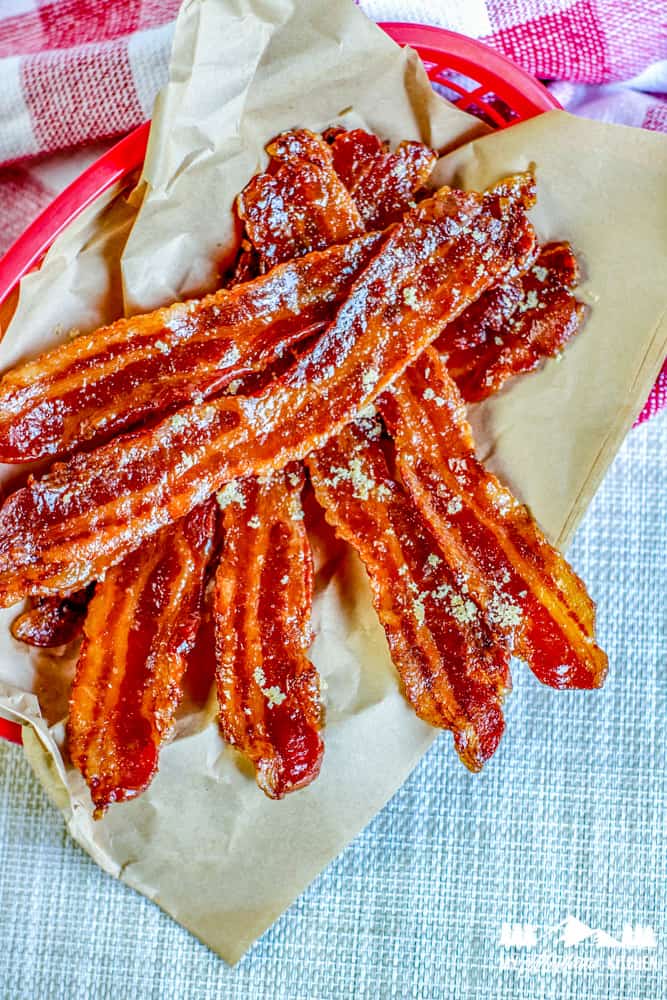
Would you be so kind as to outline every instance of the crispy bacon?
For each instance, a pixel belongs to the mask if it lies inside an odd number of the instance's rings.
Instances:
[[[270,170],[252,178],[237,200],[238,214],[245,224],[249,239],[259,253],[261,270],[266,271],[278,263],[299,255],[305,245],[310,250],[322,249],[364,233],[364,224],[355,205],[333,168],[331,148],[321,137],[305,129],[282,133],[267,148],[271,161]]]
[[[183,693],[182,705],[185,711],[200,710],[206,705],[215,686],[216,655],[215,648],[215,631],[213,602],[214,578],[217,567],[217,558],[214,552],[207,570],[206,583],[202,603],[200,622],[192,648],[188,650],[186,667],[182,677]]]
[[[418,510],[390,473],[378,436],[380,428],[377,422],[365,419],[352,423],[306,460],[315,494],[337,534],[355,548],[364,563],[371,585],[375,607],[386,634],[392,655],[408,700],[420,717],[432,725],[451,729],[460,759],[475,772],[495,751],[503,731],[502,699],[510,684],[507,649],[496,644],[475,601],[460,586],[456,575],[443,563],[436,540]]]
[[[503,335],[522,298],[521,278],[517,277],[491,288],[472,304],[455,320],[446,326],[433,345],[446,358],[452,356],[452,368],[448,367],[450,374],[455,375],[455,356],[470,356],[475,359],[495,338]]]
[[[50,596],[37,599],[34,606],[25,611],[14,620],[11,626],[11,633],[15,639],[31,646],[42,648],[58,647],[67,644],[77,637],[82,628],[90,596],[89,587],[66,597]]]
[[[475,457],[471,434],[461,397],[434,348],[430,348],[378,401],[396,445],[397,461],[403,481],[432,530],[448,565],[462,570],[470,593],[486,611],[487,618],[499,638],[508,637],[517,655],[524,659],[541,682],[557,688],[595,688],[604,682],[608,659],[593,640],[595,608],[583,585],[562,555],[549,544],[527,510]]]
[[[244,239],[239,250],[233,269],[224,287],[232,287],[252,280],[257,277],[260,272],[258,257],[250,243]]]
[[[84,638],[71,694],[67,733],[70,758],[88,783],[98,819],[109,804],[137,797],[148,785],[157,769],[159,748],[169,734],[182,693],[181,678],[199,626],[204,577],[213,544],[216,504],[213,499],[193,510],[184,520],[159,532],[111,570],[95,588],[84,626]]]
[[[534,370],[543,358],[557,355],[581,326],[586,311],[570,292],[578,283],[578,266],[572,249],[568,243],[552,243],[543,247],[534,266],[521,276],[489,290],[445,328],[436,345],[446,356],[449,370],[467,401],[478,401],[498,390],[510,376]],[[324,135],[331,144],[334,166],[354,198],[368,228],[382,228],[400,217],[426,182],[435,162],[435,154],[421,143],[402,143],[393,154],[377,136],[360,130],[331,129]],[[501,193],[512,198],[511,185]]]
[[[466,616],[466,601],[452,586],[456,581],[434,568],[436,543],[410,500],[391,479],[380,446],[370,433],[374,425],[364,421],[344,429],[309,459],[312,479],[332,525],[359,550],[369,572],[377,609],[408,697],[418,714],[432,724],[452,728],[461,758],[476,771],[494,751],[503,729],[501,699],[509,679],[506,652],[493,648],[485,625],[472,625]],[[415,190],[423,185],[436,156],[418,143],[404,144],[393,154],[388,154],[377,138],[360,131],[340,135],[333,143],[337,169],[360,206],[367,224],[386,224],[401,216]],[[369,514],[369,491],[373,493],[375,516]],[[308,248],[295,241],[293,252]],[[419,173],[420,158],[426,169]],[[456,621],[456,613],[466,620]]]
[[[580,327],[586,310],[570,291],[578,281],[577,262],[568,243],[553,243],[543,247],[535,264],[518,279],[508,284],[489,291],[444,330],[436,345],[446,356],[448,368],[466,401],[479,401],[494,393],[512,376],[534,370],[543,358],[557,355]]]
[[[420,142],[402,141],[393,152],[375,135],[359,129],[349,131],[339,131],[333,137],[331,148],[335,169],[350,193],[368,229],[383,228],[400,219],[417,192],[425,185],[437,159],[435,152]]]
[[[24,462],[67,452],[123,430],[155,414],[213,394],[241,375],[262,370],[294,343],[329,320],[332,309],[345,295],[382,240],[381,234],[366,234],[357,240],[280,266],[269,274],[191,302],[179,303],[145,315],[119,320],[88,335],[81,336],[9,371],[0,381],[0,462]]]
[[[414,520],[421,521],[411,502],[391,480],[377,442],[365,437],[361,424],[345,429],[310,460],[311,473],[321,501],[328,500],[328,516],[341,535],[354,543],[364,557],[374,589],[376,605],[407,693],[418,714],[432,724],[453,728],[458,749],[467,764],[476,771],[495,749],[503,728],[501,701],[492,671],[500,666],[507,682],[507,655],[482,642],[475,644],[471,624],[456,625],[453,611],[444,611],[436,603],[451,600],[453,609],[461,598],[428,560],[434,560],[434,544],[427,527],[414,531]],[[383,226],[401,215],[416,188],[421,187],[436,157],[419,144],[407,144],[388,155],[377,138],[360,131],[346,134],[333,147],[339,174],[356,149],[362,154],[366,140],[376,144],[354,177],[350,170],[343,179],[367,211],[371,206],[370,194],[374,195],[373,213],[364,219],[370,225],[378,218]],[[368,462],[377,494],[390,487],[396,493],[394,505],[382,504],[375,519],[367,514],[369,476],[361,470]],[[388,562],[395,574],[382,577],[388,566],[376,557],[385,540],[382,531],[394,521],[397,541],[389,547]],[[407,168],[415,163],[402,154],[427,154],[429,168],[416,180]],[[289,251],[294,254],[308,251],[310,234],[297,228]],[[352,497],[346,497],[344,489],[331,487],[347,477],[357,485],[361,476],[361,494],[352,487]],[[337,456],[340,463],[333,468],[334,479],[325,476]],[[413,622],[416,613],[430,621],[420,625]],[[487,665],[491,668],[481,680],[474,679]],[[409,570],[402,558],[412,564],[412,577],[402,575]],[[363,529],[355,535],[354,526],[363,523]],[[233,666],[228,675],[234,678]]]
[[[6,606],[29,594],[39,595],[74,589],[99,576],[166,523],[179,519],[227,481],[250,474],[265,474],[307,454],[344,426],[421,353],[444,325],[493,284],[534,257],[535,235],[522,210],[495,197],[444,189],[410,213],[393,230],[352,287],[350,294],[322,335],[282,378],[256,397],[226,397],[184,408],[153,427],[119,438],[87,454],[79,454],[12,494],[0,510],[0,604]],[[520,177],[515,183],[520,199],[531,185]]]
[[[311,640],[310,619],[312,608],[312,552],[303,524],[300,496],[304,480],[303,470],[296,464],[261,480],[249,478],[228,485],[236,499],[225,508],[225,552],[218,569],[214,615],[217,634],[217,671],[220,726],[224,736],[255,764],[258,784],[270,798],[278,798],[313,781],[319,772],[324,748],[318,732],[320,727],[319,676],[305,654]],[[270,172],[254,178],[238,202],[248,222],[253,253],[264,266],[302,255],[348,236],[352,237],[364,229],[357,211],[334,172],[329,148],[309,132],[285,134],[269,146]],[[284,161],[287,144],[298,155]],[[237,605],[248,601],[245,611]],[[284,573],[278,563],[285,560]],[[247,394],[247,379],[242,391]]]
[[[271,798],[278,798],[311,782],[319,773],[323,752],[318,673],[305,654],[312,640],[310,625],[313,571],[311,551],[304,525],[300,496],[304,480],[303,471],[295,464],[262,480],[251,477],[230,483],[217,495],[224,512],[224,548],[215,579],[215,605],[218,697],[222,732],[226,740],[255,763],[258,786]]]

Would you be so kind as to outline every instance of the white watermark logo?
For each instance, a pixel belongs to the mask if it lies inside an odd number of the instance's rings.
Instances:
[[[624,921],[619,932],[590,926],[574,915],[567,915],[565,920],[556,925],[541,925],[530,923],[502,922],[498,943],[501,949],[501,968],[510,968],[527,972],[550,970],[612,968],[657,969],[657,941],[654,929],[648,925]]]
[[[535,948],[537,944],[537,928],[530,924],[517,924],[503,923],[500,938],[500,945],[507,948],[511,947],[522,948]]]

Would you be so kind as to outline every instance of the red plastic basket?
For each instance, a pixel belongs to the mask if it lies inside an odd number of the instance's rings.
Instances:
[[[536,80],[505,57],[479,42],[446,30],[418,24],[388,22],[380,25],[386,33],[400,45],[409,45],[419,53],[431,81],[461,108],[482,118],[493,127],[501,128],[560,107],[554,97]],[[0,261],[0,308],[17,287],[21,278],[39,264],[56,238],[74,218],[115,183],[123,180],[143,164],[151,122],[145,122],[116,144],[85,171],[51,203],[12,246]],[[0,717],[0,737],[21,744],[21,726]]]
[[[560,106],[553,96],[535,79],[508,59],[477,41],[443,29],[418,24],[391,22],[379,25],[400,45],[410,45],[421,55],[430,80],[460,107],[482,118],[493,127],[502,128]],[[39,264],[54,240],[73,219],[107,189],[141,166],[145,155],[150,122],[145,122],[116,144],[85,171],[50,204],[15,242],[0,261],[0,307],[24,275]]]

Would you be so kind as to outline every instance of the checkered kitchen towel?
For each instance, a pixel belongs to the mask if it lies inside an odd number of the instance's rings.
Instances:
[[[122,135],[150,115],[155,94],[166,79],[170,42],[179,0],[0,0],[0,254],[22,232],[31,220],[100,148],[94,144]],[[548,81],[560,104],[581,115],[667,132],[667,5],[664,0],[446,0],[359,0],[364,11],[375,20],[403,20],[434,24],[482,39],[540,78]],[[667,403],[667,362],[639,419],[647,418]]]

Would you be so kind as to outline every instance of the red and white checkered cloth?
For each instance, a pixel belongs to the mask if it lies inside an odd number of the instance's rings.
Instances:
[[[150,115],[155,94],[165,80],[174,19],[181,0],[0,0],[0,254],[21,233],[36,214],[100,152],[100,143],[122,135]],[[373,19],[409,21],[440,25],[486,41],[550,85],[561,104],[581,115],[667,132],[667,3],[663,0],[447,0],[360,0],[360,5]],[[645,419],[667,403],[667,362],[640,418]]]

